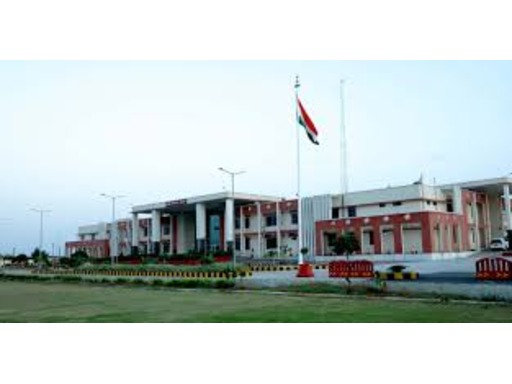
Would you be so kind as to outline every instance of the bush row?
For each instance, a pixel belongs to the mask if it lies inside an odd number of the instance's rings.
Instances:
[[[217,280],[203,279],[171,280],[163,280],[159,279],[149,280],[139,279],[141,278],[131,279],[124,278],[110,279],[105,278],[99,279],[85,279],[79,276],[67,275],[56,275],[52,276],[44,275],[18,275],[0,274],[0,280],[9,281],[32,281],[39,282],[44,281],[67,282],[73,282],[98,283],[114,285],[138,285],[160,287],[189,288],[225,289],[234,288],[235,284],[234,280],[222,279]]]
[[[100,265],[96,265],[87,263],[77,268],[77,270],[83,270],[106,271],[110,270],[125,271],[159,271],[166,272],[164,271],[185,272],[234,272],[233,266],[224,264],[198,265],[189,265],[185,266],[181,265],[132,265],[128,264]],[[238,271],[246,270],[248,268],[238,267],[235,269]]]

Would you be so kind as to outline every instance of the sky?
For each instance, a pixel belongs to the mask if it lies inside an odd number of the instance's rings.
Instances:
[[[340,79],[344,79],[344,119],[346,128],[349,190],[354,191],[413,183],[423,174],[425,182],[438,184],[502,176],[512,172],[507,156],[512,138],[512,63],[507,61],[111,61],[0,61],[0,174],[2,179],[0,194],[0,253],[30,252],[39,244],[39,215],[30,208],[51,210],[44,218],[44,249],[63,252],[65,241],[75,239],[78,226],[111,220],[111,202],[100,193],[127,195],[117,203],[116,217],[128,217],[131,206],[222,191],[230,188],[230,179],[217,168],[247,171],[236,178],[236,191],[290,197],[296,194],[296,134],[294,88],[295,74],[301,78],[300,98],[318,129],[320,146],[310,145],[304,132],[300,131],[302,196],[340,192],[340,130],[341,112]]]

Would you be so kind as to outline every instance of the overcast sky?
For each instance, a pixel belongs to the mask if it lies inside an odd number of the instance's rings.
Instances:
[[[293,86],[295,74],[301,75],[301,97],[319,132],[320,146],[311,145],[302,134],[302,195],[337,193],[340,188],[339,173],[340,79],[345,79],[345,115],[348,143],[349,187],[351,191],[412,183],[423,173],[427,182],[435,178],[438,183],[502,176],[512,171],[508,156],[512,141],[512,64],[508,62],[378,62],[295,61],[206,62],[9,62],[0,62],[0,120],[1,144],[0,252],[30,252],[39,242],[39,216],[29,208],[42,208],[52,210],[45,218],[45,249],[63,247],[65,241],[74,239],[79,225],[111,220],[111,204],[100,193],[128,195],[118,203],[118,217],[127,216],[132,205],[217,192],[229,187],[229,181],[217,168],[248,171],[236,179],[239,191],[291,197],[296,193],[296,133]]]

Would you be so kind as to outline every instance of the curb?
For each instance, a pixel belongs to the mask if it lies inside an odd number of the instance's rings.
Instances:
[[[396,273],[390,272],[375,272],[375,277],[382,280],[417,280],[419,277],[419,273],[415,272],[394,272]]]
[[[275,266],[262,264],[260,265],[252,265],[249,267],[252,272],[268,272],[287,271],[291,271],[298,270],[298,265],[292,265],[294,266],[288,265]],[[323,270],[327,269],[327,265],[323,264],[317,264],[312,267],[316,270],[324,269]]]
[[[89,270],[73,270],[69,271],[51,271],[39,272],[37,273],[63,275],[93,275],[108,276],[131,277],[160,277],[181,278],[200,279],[207,278],[228,279],[240,277],[248,277],[252,276],[252,271],[246,270],[247,271],[229,272],[200,272],[178,271],[125,271],[105,270],[101,271]]]

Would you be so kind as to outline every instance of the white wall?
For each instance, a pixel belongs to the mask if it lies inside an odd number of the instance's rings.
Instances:
[[[411,184],[406,186],[385,188],[376,190],[357,192],[347,193],[345,196],[345,205],[349,206],[368,205],[377,204],[383,202],[387,202],[391,203],[394,201],[431,199],[442,199],[446,197],[440,188],[426,185],[415,185]]]
[[[417,212],[423,210],[421,209],[422,205],[419,201],[405,201],[399,206],[393,206],[392,203],[387,203],[385,207],[380,207],[379,204],[364,206],[357,206],[356,211],[356,215],[359,217],[367,217],[385,215],[401,214]]]
[[[93,233],[95,236],[95,240],[105,240],[109,238],[107,232],[107,228],[109,228],[111,224],[103,223],[98,224],[82,226],[78,227],[78,235],[84,235],[86,240],[90,240]]]

